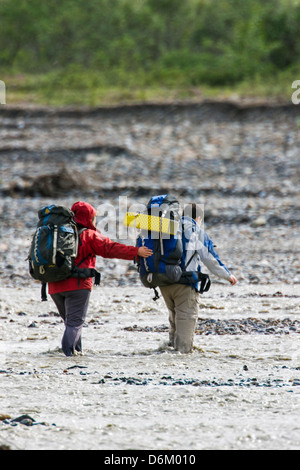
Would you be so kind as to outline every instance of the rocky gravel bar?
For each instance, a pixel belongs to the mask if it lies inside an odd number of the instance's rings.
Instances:
[[[120,201],[128,207],[140,203],[145,204],[151,195],[170,192],[178,196],[183,204],[195,200],[205,205],[205,227],[214,241],[221,258],[241,282],[257,284],[275,282],[300,283],[299,245],[300,205],[299,194],[300,108],[291,104],[244,103],[204,101],[200,103],[147,104],[90,109],[58,109],[4,106],[0,108],[0,277],[2,285],[14,287],[32,283],[27,274],[26,258],[31,236],[36,224],[38,210],[46,204],[59,203],[70,206],[75,200],[87,200],[97,207],[104,203],[112,205],[121,213]],[[104,285],[123,286],[140,284],[135,267],[129,263],[110,260],[99,260]],[[115,239],[123,241],[122,220],[118,218]],[[135,243],[127,239],[124,243]]]

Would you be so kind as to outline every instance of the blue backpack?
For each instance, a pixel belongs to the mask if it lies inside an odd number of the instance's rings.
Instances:
[[[155,220],[160,220],[155,229],[142,229],[137,241],[137,247],[146,246],[153,251],[153,255],[147,258],[141,258],[139,262],[139,271],[141,281],[145,287],[152,288],[169,285],[178,282],[181,276],[182,272],[180,265],[183,252],[180,230],[180,206],[178,201],[175,197],[168,195],[159,195],[151,198],[147,205],[147,214]],[[164,233],[161,229],[164,219],[168,219],[173,222],[174,233]]]
[[[185,267],[183,267],[184,254],[181,222],[180,205],[176,197],[169,195],[159,195],[151,198],[147,205],[147,214],[149,219],[155,222],[147,229],[142,229],[137,240],[137,247],[146,246],[153,251],[153,255],[147,258],[140,258],[139,263],[139,271],[141,282],[145,287],[154,289],[155,294],[154,301],[159,297],[156,287],[161,287],[177,283],[186,284],[194,286],[201,280],[200,293],[209,289],[210,282],[208,275],[195,272],[187,272]],[[162,230],[163,225],[172,228],[167,232]],[[170,223],[164,224],[167,219]]]

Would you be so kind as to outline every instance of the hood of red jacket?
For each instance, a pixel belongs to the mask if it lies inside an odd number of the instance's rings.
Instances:
[[[77,201],[79,202],[75,202],[71,208],[74,214],[74,218],[77,224],[89,229],[96,230],[96,228],[93,224],[92,221],[94,217],[96,214],[96,210],[93,206],[88,203],[83,202],[81,201]]]

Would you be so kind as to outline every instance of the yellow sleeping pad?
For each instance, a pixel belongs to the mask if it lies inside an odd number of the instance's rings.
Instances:
[[[144,230],[148,230],[152,232],[160,232],[165,234],[174,235],[176,234],[178,230],[179,222],[166,218],[162,218],[157,216],[153,216],[145,214],[127,212],[123,222],[125,226],[130,227],[134,227],[138,229]]]

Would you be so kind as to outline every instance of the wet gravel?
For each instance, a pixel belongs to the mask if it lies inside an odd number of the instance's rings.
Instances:
[[[300,321],[287,318],[283,319],[263,319],[257,318],[235,319],[219,320],[221,319],[208,319],[198,318],[195,333],[198,335],[231,335],[254,334],[281,334],[300,333]],[[150,326],[140,327],[136,325],[125,327],[126,331],[162,332],[164,333],[168,331],[168,326],[164,325],[151,327]]]

